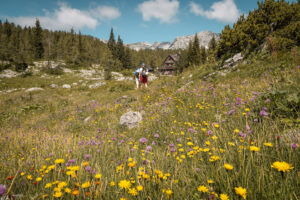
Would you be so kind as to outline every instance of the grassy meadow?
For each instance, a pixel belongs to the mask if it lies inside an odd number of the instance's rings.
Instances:
[[[63,74],[59,80],[55,75],[43,79],[38,75],[1,79],[0,89],[40,87],[45,90],[32,92],[16,91],[6,94],[0,94],[0,196],[18,199],[141,199],[155,200],[162,199],[288,199],[300,199],[300,160],[299,141],[289,137],[291,131],[298,131],[298,140],[300,127],[299,110],[300,78],[299,55],[295,59],[292,54],[286,53],[275,57],[262,54],[250,56],[247,60],[225,76],[215,74],[207,80],[202,77],[213,71],[218,71],[218,65],[199,66],[174,77],[161,77],[150,83],[148,89],[134,90],[135,86],[134,80],[119,82],[111,80],[99,88],[91,89],[85,86],[79,86],[68,89],[50,87],[51,82],[57,84],[78,82],[79,78],[71,74]],[[120,117],[129,110],[143,112],[143,120],[137,128],[129,129],[119,125]],[[128,98],[119,100],[125,94]]]

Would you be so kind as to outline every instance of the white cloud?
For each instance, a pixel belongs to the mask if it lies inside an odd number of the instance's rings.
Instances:
[[[152,18],[160,20],[160,22],[164,23],[168,23],[175,22],[176,20],[176,14],[178,13],[179,7],[179,1],[177,0],[149,0],[139,4],[137,10],[142,13],[143,19],[144,20],[149,22]]]
[[[77,30],[81,29],[85,27],[92,29],[96,28],[97,25],[99,25],[101,20],[109,20],[117,18],[121,15],[118,9],[113,7],[105,6],[99,6],[90,10],[81,10],[71,7],[65,3],[58,3],[59,7],[58,9],[55,9],[53,13],[48,12],[47,10],[43,10],[45,14],[44,16],[35,16],[13,17],[8,17],[9,20],[14,22],[22,26],[34,26],[35,24],[36,18],[38,18],[42,27],[53,30],[69,30],[73,28]]]
[[[224,0],[217,2],[213,3],[210,9],[211,10],[205,10],[199,5],[193,2],[190,3],[190,10],[193,14],[202,16],[206,17],[210,19],[216,19],[216,20],[228,23],[232,23],[236,21],[239,17],[241,14],[241,13],[238,9],[234,1],[235,0]]]
[[[109,6],[98,6],[98,7],[92,10],[91,11],[92,15],[102,20],[110,20],[115,19],[121,16],[121,14],[119,10],[117,8]]]

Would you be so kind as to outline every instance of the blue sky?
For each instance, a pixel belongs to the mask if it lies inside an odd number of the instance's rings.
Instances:
[[[76,31],[80,30],[84,34],[91,35],[101,39],[108,39],[111,27],[113,27],[116,38],[119,34],[125,43],[131,43],[145,41],[152,43],[155,41],[168,41],[172,42],[176,36],[191,35],[201,31],[208,30],[218,33],[220,33],[225,25],[232,25],[242,13],[246,14],[257,7],[257,0],[118,0],[62,0],[58,1],[52,0],[0,0],[0,19],[5,20],[6,18],[11,22],[24,26],[34,26],[35,20],[38,17],[43,28],[47,28],[53,30],[69,30],[73,27]]]

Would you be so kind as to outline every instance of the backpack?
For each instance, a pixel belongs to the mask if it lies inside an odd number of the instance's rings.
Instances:
[[[141,76],[144,78],[148,77],[147,76],[146,71],[147,73],[146,69],[142,69]]]

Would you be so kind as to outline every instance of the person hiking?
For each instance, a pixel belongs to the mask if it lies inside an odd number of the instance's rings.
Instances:
[[[140,86],[141,88],[143,83],[147,89],[148,85],[148,78],[147,74],[148,76],[148,71],[146,67],[145,66],[144,62],[143,61],[142,66],[139,71],[139,78],[140,82]]]
[[[137,90],[140,86],[140,82],[139,73],[140,68],[137,68],[134,72],[134,73],[136,84]]]

